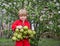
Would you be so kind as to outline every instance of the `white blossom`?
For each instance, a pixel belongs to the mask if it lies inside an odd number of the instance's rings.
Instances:
[[[6,9],[2,9],[2,13],[5,14],[6,13]]]
[[[50,20],[49,24],[53,24],[52,20],[51,22]]]
[[[60,25],[57,26],[60,27]]]
[[[16,4],[16,2],[13,3]]]
[[[60,11],[57,12],[60,13]]]
[[[59,3],[56,3],[56,6],[59,6]]]
[[[10,6],[12,3],[9,3]]]
[[[49,28],[49,26],[46,27]]]
[[[53,1],[56,2],[56,0]]]

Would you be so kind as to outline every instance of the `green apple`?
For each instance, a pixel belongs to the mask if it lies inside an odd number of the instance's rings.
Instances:
[[[17,37],[17,38],[21,38],[22,36],[18,34]]]
[[[12,39],[12,40],[16,41],[17,39],[17,38],[13,36]]]
[[[34,37],[32,34],[30,36],[31,38]]]
[[[32,34],[32,31],[30,30],[28,30],[28,34]]]
[[[26,26],[23,27],[24,30],[28,30],[28,27]]]
[[[24,30],[24,34],[27,34],[29,32],[25,31]]]
[[[23,38],[24,37],[19,38],[22,40]]]
[[[13,35],[16,36],[19,34],[15,32]]]
[[[21,31],[20,33],[19,31],[19,35],[22,35]]]
[[[26,36],[23,36],[23,38],[26,38]]]
[[[15,29],[16,32],[19,32],[19,29]]]
[[[34,32],[33,30],[33,34],[36,34],[35,30]]]
[[[20,32],[24,32],[24,30],[22,29],[20,29]]]

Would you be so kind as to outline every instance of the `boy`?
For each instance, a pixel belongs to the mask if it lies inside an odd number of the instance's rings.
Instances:
[[[19,16],[19,20],[17,20],[14,22],[13,22],[12,26],[12,30],[15,31],[16,27],[19,26],[28,26],[29,30],[30,28],[30,24],[27,19],[27,14],[28,16],[26,9],[21,9],[21,11],[20,9],[18,14]],[[30,46],[29,40],[27,35],[26,38],[22,40],[18,41],[17,40],[15,46]]]

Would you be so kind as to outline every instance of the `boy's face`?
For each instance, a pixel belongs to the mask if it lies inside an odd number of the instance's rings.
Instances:
[[[19,20],[20,18],[23,22],[24,21],[27,19],[27,16],[19,16]]]

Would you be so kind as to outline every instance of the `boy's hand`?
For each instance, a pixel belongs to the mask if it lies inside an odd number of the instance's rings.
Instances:
[[[20,25],[15,28],[21,29],[23,27]]]

